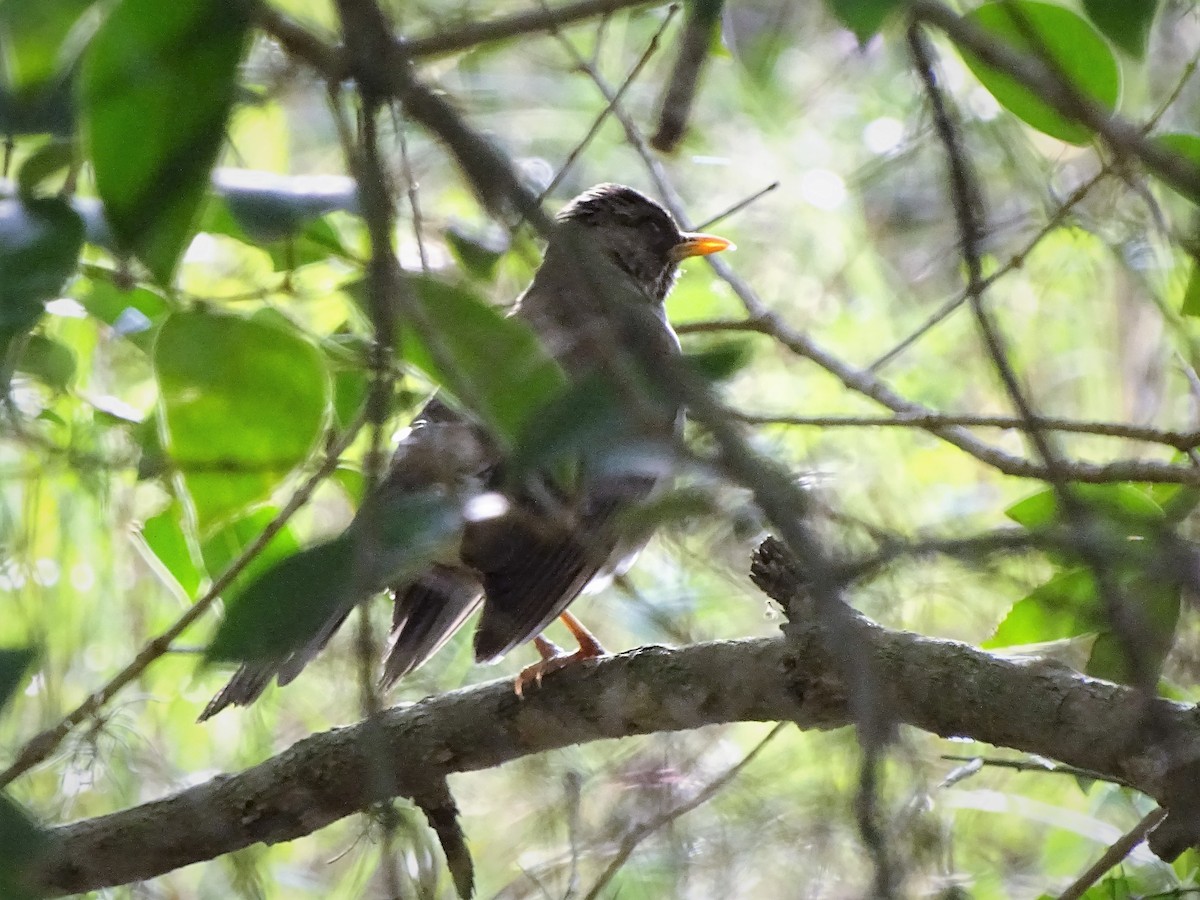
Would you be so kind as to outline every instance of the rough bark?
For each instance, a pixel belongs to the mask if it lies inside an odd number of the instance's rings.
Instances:
[[[555,673],[522,701],[513,695],[510,681],[493,682],[384,712],[379,723],[390,762],[390,794],[420,799],[436,792],[446,774],[487,768],[523,756],[590,741],[739,721],[792,721],[804,728],[833,728],[849,722],[847,698],[819,621],[792,621],[785,637],[711,643],[671,650],[651,647]],[[1171,807],[1183,778],[1200,760],[1200,718],[1190,705],[1147,700],[1131,689],[1085,677],[1052,662],[990,655],[963,644],[887,630],[864,619],[854,620],[887,690],[886,702],[897,721],[943,736],[962,736],[1047,756],[1124,782]],[[39,870],[40,880],[53,893],[77,892],[144,879],[257,843],[290,841],[371,805],[365,747],[374,746],[362,724],[311,736],[261,764],[236,775],[224,775],[161,800],[51,830],[53,849]]]

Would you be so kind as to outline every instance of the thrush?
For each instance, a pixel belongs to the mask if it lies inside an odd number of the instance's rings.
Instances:
[[[532,639],[543,659],[517,677],[518,693],[549,672],[573,661],[604,654],[602,646],[566,609],[593,580],[626,569],[649,535],[625,533],[618,525],[623,514],[650,498],[669,476],[662,465],[629,462],[638,452],[609,454],[608,450],[650,445],[660,449],[672,441],[683,421],[679,405],[659,398],[639,398],[634,391],[621,422],[584,454],[569,487],[546,472],[524,473],[514,482],[509,461],[481,423],[436,396],[426,405],[399,443],[386,475],[349,527],[369,542],[372,515],[398,500],[436,484],[463,498],[504,496],[498,514],[467,517],[453,553],[393,588],[393,625],[384,658],[381,684],[385,687],[421,666],[482,606],[474,637],[475,660],[488,663]],[[617,380],[640,370],[639,360],[679,352],[679,343],[663,307],[683,260],[729,248],[728,240],[708,234],[682,232],[664,207],[630,187],[603,183],[574,198],[560,211],[541,266],[510,314],[528,324],[574,385],[601,374]],[[230,705],[249,705],[275,677],[281,685],[290,682],[324,646],[361,597],[340,608],[308,642],[282,660],[246,663],[204,709],[202,721]],[[540,634],[560,616],[580,647],[567,655]]]

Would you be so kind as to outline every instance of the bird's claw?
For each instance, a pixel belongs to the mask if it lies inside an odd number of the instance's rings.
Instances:
[[[514,692],[519,699],[523,699],[525,692],[531,685],[540,688],[544,677],[579,662],[605,655],[601,648],[601,653],[591,652],[591,648],[584,648],[569,654],[560,651],[552,656],[545,657],[539,661],[523,669],[516,677],[514,683]]]

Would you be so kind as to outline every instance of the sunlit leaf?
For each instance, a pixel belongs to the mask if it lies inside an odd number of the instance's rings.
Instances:
[[[329,402],[329,385],[323,357],[317,348],[291,330],[257,321],[199,311],[174,314],[160,328],[152,355],[160,389],[167,451],[181,472],[202,529],[265,498],[293,468],[308,458],[321,434]]]
[[[202,543],[201,550],[205,566],[211,577],[215,578],[222,574],[263,531],[279,512],[275,506],[264,506],[227,524],[215,532]],[[274,564],[300,551],[300,545],[292,529],[285,525],[268,542],[262,550],[257,553],[235,580],[229,594],[234,595],[243,589],[245,585],[255,580]]]
[[[167,284],[188,241],[232,105],[238,64],[248,39],[251,5],[240,0],[178,0],[164,5],[155,0],[121,0],[98,31],[84,56],[81,93],[89,153],[108,220],[123,247],[137,255],[160,283]]]
[[[44,301],[57,297],[68,279],[75,272],[83,240],[83,226],[79,217],[63,201],[48,199],[23,201],[8,198],[0,201],[0,363],[4,357],[11,342],[34,326],[42,314]]]
[[[1094,577],[1086,569],[1075,569],[1061,574],[1040,586],[1012,606],[993,634],[981,645],[988,649],[1046,642],[1097,632],[1107,626],[1097,595]]]
[[[67,345],[39,334],[33,334],[25,344],[19,357],[16,361],[16,369],[36,378],[44,384],[59,391],[66,390],[75,374],[76,366],[75,354]]]
[[[1144,526],[1160,523],[1165,519],[1163,509],[1144,489],[1127,484],[1095,485],[1079,484],[1068,488],[1079,504],[1087,510],[1126,524],[1133,528],[1128,534],[1142,533]],[[1009,518],[1030,530],[1045,529],[1061,522],[1059,502],[1054,489],[1046,489],[1013,504],[1004,512]]]
[[[163,569],[179,586],[184,596],[191,598],[197,594],[202,576],[185,533],[180,505],[176,502],[146,521],[138,535],[146,549]]]
[[[843,25],[854,33],[861,43],[865,43],[879,30],[887,16],[894,10],[903,5],[903,0],[826,0],[827,5],[832,13]]]
[[[1155,139],[1161,146],[1189,162],[1195,167],[1200,168],[1200,135],[1189,132],[1173,132],[1160,135]],[[1195,203],[1200,203],[1200,197],[1186,187],[1175,185],[1165,179],[1163,183]],[[1190,279],[1184,303],[1184,314],[1195,315],[1195,311],[1190,308],[1191,298],[1194,288]]]
[[[205,654],[208,660],[251,660],[276,659],[306,644],[331,617],[394,581],[410,575],[439,553],[462,524],[457,505],[443,496],[430,493],[393,497],[373,510],[370,534],[360,537],[354,527],[337,538],[299,551],[274,563],[229,600],[226,615]]]
[[[1150,31],[1158,6],[1158,0],[1083,0],[1084,9],[1090,19],[1112,42],[1139,60],[1144,56]]]
[[[1180,311],[1184,316],[1200,316],[1200,262],[1193,258],[1190,263],[1188,278]]]
[[[1064,7],[1035,0],[998,0],[983,5],[966,14],[966,18],[989,33],[996,40],[1027,54],[1046,53],[1055,68],[1069,79],[1076,88],[1105,108],[1114,109],[1121,90],[1120,71],[1114,54],[1094,27],[1081,17]],[[1001,105],[1036,129],[1069,143],[1084,144],[1091,140],[1092,131],[1086,126],[1062,116],[1014,77],[990,66],[960,48],[964,62]],[[1036,45],[1026,35],[1026,25],[1036,38]]]
[[[416,277],[408,281],[428,330],[416,321],[402,323],[400,350],[404,361],[421,369],[494,428],[502,438],[513,441],[533,414],[565,385],[565,377],[530,328],[518,320],[505,316],[482,300],[466,290],[429,277]]]

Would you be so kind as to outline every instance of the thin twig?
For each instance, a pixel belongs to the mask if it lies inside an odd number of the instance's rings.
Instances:
[[[1115,784],[1128,787],[1128,782],[1093,770],[1080,768],[1058,763],[1048,759],[1010,759],[944,754],[939,757],[943,760],[977,764],[981,767],[1004,768],[1025,773],[1057,774]]]
[[[172,649],[172,643],[191,625],[210,609],[216,600],[263,550],[270,541],[308,500],[319,485],[336,469],[342,453],[350,446],[365,422],[365,415],[361,414],[334,443],[321,464],[295,491],[281,510],[262,531],[214,581],[208,590],[170,626],[146,644],[124,668],[53,726],[36,735],[23,746],[12,763],[0,775],[0,788],[5,787],[18,777],[49,757],[74,728],[95,714],[121,689],[139,677],[150,664]]]
[[[870,416],[796,416],[739,412],[738,417],[749,424],[760,425],[779,425],[827,428],[836,427],[892,427],[928,429],[947,427],[990,428],[1009,430],[1024,430],[1027,426],[1022,419],[1010,416],[992,416],[933,413],[926,415]],[[1120,423],[1083,421],[1037,416],[1037,426],[1047,430],[1160,444],[1184,451],[1200,446],[1200,431],[1171,431]]]
[[[779,188],[781,181],[775,181],[770,184],[696,226],[696,230],[703,231],[717,223],[739,212],[757,201],[767,194]]]
[[[550,196],[563,180],[579,157],[590,144],[609,117],[615,107],[643,70],[650,60],[658,51],[662,36],[679,9],[679,3],[673,3],[668,8],[662,22],[651,38],[646,48],[612,98],[608,101],[584,136],[574,147],[547,187],[540,193],[539,202]]]
[[[710,783],[689,800],[659,815],[629,832],[622,840],[616,854],[586,894],[583,900],[596,900],[640,844],[657,831],[707,802],[737,777],[756,759],[769,743],[785,730],[791,723],[780,722],[747,753],[744,758]]]
[[[1147,814],[1129,831],[1107,848],[1099,860],[1080,876],[1059,896],[1058,900],[1078,900],[1111,869],[1122,862],[1135,848],[1145,840],[1148,834],[1166,818],[1168,811],[1160,807]]]

